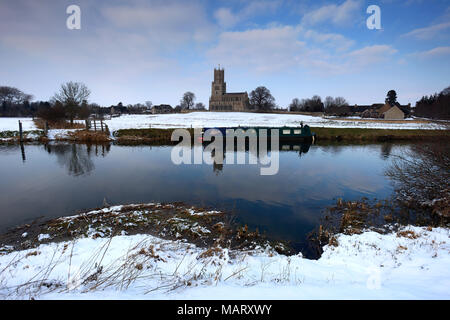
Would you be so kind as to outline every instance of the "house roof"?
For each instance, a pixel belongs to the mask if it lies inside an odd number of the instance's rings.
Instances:
[[[394,111],[396,109],[404,114],[404,113],[399,107],[394,105],[394,106],[391,107],[387,110],[382,113],[385,114],[389,111]]]
[[[385,104],[380,108],[377,110],[379,113],[383,113],[389,110],[392,107],[387,103]]]

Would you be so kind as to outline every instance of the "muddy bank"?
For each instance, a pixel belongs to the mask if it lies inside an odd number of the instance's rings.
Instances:
[[[63,217],[41,222],[36,222],[20,226],[0,235],[0,252],[8,252],[34,248],[44,243],[69,241],[74,239],[87,237],[96,238],[108,238],[119,235],[147,234],[167,240],[181,240],[195,245],[202,248],[212,248],[219,247],[237,250],[251,250],[257,247],[271,247],[280,253],[287,254],[295,253],[286,243],[270,241],[256,230],[252,231],[246,226],[238,226],[232,222],[232,216],[223,212],[209,209],[187,206],[181,203],[162,204],[158,203],[150,203],[148,204],[135,204],[115,206],[101,208],[69,217]]]

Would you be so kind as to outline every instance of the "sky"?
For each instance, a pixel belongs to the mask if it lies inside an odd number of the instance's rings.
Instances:
[[[136,0],[124,1],[110,0],[82,1],[70,0],[0,0],[0,85],[13,86],[33,95],[35,100],[48,100],[65,81],[77,81],[85,83],[91,90],[89,101],[108,106],[121,102],[125,105],[151,101],[155,104],[178,104],[184,92],[193,91],[198,100],[208,106],[214,67],[224,67],[228,92],[250,91],[259,86],[267,86],[280,107],[287,107],[293,98],[307,98],[313,96],[344,96],[350,104],[361,104],[383,103],[389,89],[396,90],[400,104],[414,103],[422,96],[438,92],[450,85],[450,0],[348,0],[332,1],[310,0],[191,0]],[[79,5],[81,12],[81,29],[68,29],[66,23],[70,15],[65,12],[69,5]],[[381,29],[368,29],[366,21],[372,14],[365,12],[370,5],[379,5],[381,16]]]

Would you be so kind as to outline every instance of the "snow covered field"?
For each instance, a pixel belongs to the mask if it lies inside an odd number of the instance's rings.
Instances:
[[[194,112],[190,113],[169,114],[149,115],[125,115],[104,121],[109,127],[111,134],[111,138],[114,138],[113,132],[122,129],[163,128],[189,128],[218,127],[257,126],[277,127],[286,126],[299,126],[302,122],[312,127],[351,128],[399,129],[448,129],[444,125],[440,125],[436,123],[417,122],[412,120],[408,120],[403,123],[375,121],[366,120],[358,118],[345,120],[334,118],[330,118],[292,114],[270,114],[250,113],[228,112]],[[18,131],[18,120],[22,121],[24,131],[38,130],[31,118],[0,118],[0,132],[5,131]],[[59,129],[50,129],[48,135],[49,140],[55,140],[57,136],[62,138],[70,131],[75,130]],[[1,138],[0,140],[8,140],[8,138]]]
[[[242,252],[231,252],[225,249],[219,249],[212,254],[205,254],[205,250],[184,242],[164,240],[147,235],[117,236],[110,240],[102,238],[82,238],[74,242],[41,244],[38,248],[0,255],[0,297],[6,299],[10,298],[73,299],[303,299],[450,299],[450,230],[441,228],[430,229],[415,227],[407,227],[400,232],[383,235],[372,232],[349,236],[339,234],[337,247],[327,246],[323,255],[319,260],[307,260],[298,255],[289,257],[266,251]],[[46,235],[39,235],[42,240]]]
[[[20,120],[22,123],[22,127],[24,131],[28,131],[37,130],[37,128],[34,123],[32,119],[33,118],[23,118],[11,117],[13,118],[7,117],[0,117],[0,132],[3,131],[17,131],[19,130],[19,126],[18,121]]]
[[[312,127],[334,127],[357,128],[375,128],[398,129],[444,129],[444,127],[434,123],[417,123],[411,120],[403,123],[372,121],[361,119],[356,119],[342,120],[334,118],[328,118],[304,115],[290,114],[270,114],[250,113],[228,112],[193,112],[191,113],[163,114],[153,115],[125,115],[105,121],[111,132],[121,129],[160,128],[182,128],[191,127],[195,128],[210,127],[264,126],[274,127],[289,126],[300,126],[301,122]],[[31,118],[0,118],[0,131],[18,130],[18,120],[23,121],[23,130],[37,130]]]
[[[358,128],[378,128],[401,129],[442,129],[443,127],[439,125],[431,123],[415,123],[413,120],[406,123],[385,122],[357,120],[342,120],[304,115],[290,114],[272,114],[250,113],[228,112],[194,112],[190,113],[167,114],[151,115],[126,115],[108,120],[106,122],[112,132],[119,129],[135,128],[169,128],[192,127],[196,128],[209,127],[226,127],[249,126],[267,126],[271,127],[292,126],[300,126],[301,122],[312,127],[335,127]]]

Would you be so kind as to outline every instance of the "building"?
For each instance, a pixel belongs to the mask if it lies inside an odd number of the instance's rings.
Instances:
[[[398,107],[397,106],[393,106],[383,113],[384,117],[384,119],[389,120],[403,120],[405,117],[405,113]]]
[[[410,104],[404,106],[399,104],[392,106],[387,103],[383,104],[374,104],[371,106],[355,106],[354,109],[358,108],[363,111],[358,114],[365,118],[382,118],[390,120],[399,120],[403,119],[408,116],[409,116],[411,107],[410,108]]]
[[[224,69],[214,69],[214,80],[211,87],[211,96],[209,102],[209,111],[249,111],[249,100],[247,92],[227,93],[226,90],[226,83],[224,80]]]

